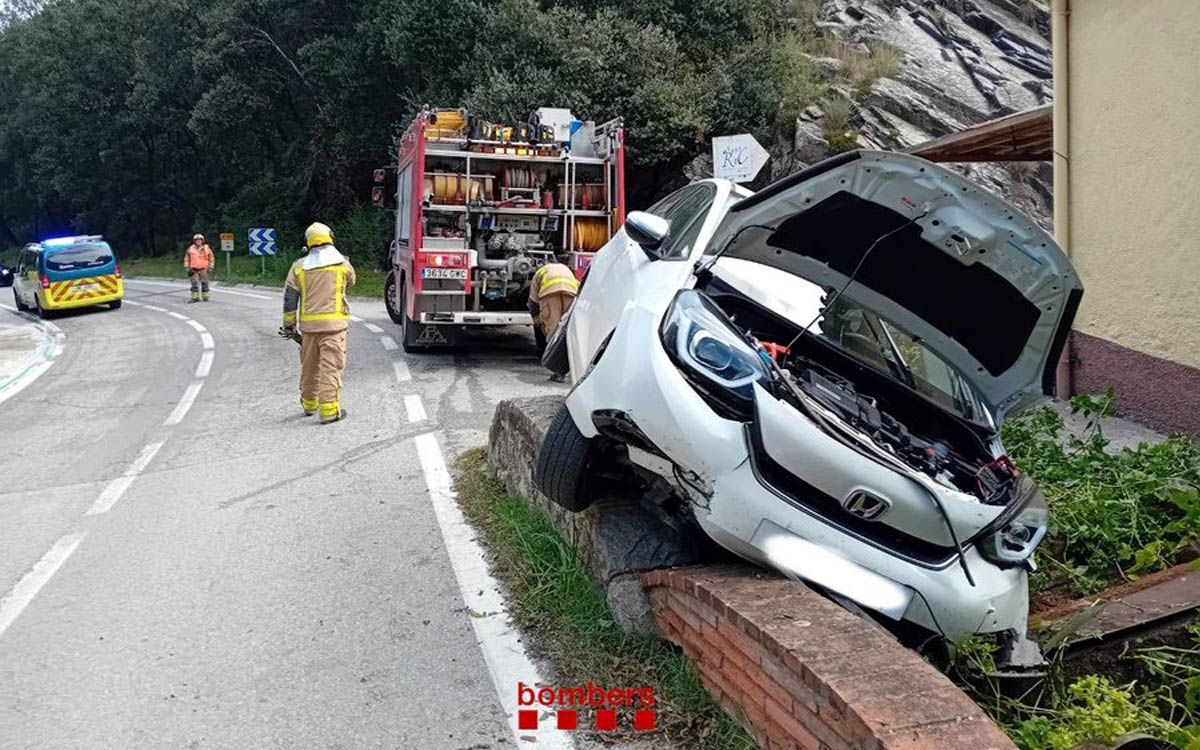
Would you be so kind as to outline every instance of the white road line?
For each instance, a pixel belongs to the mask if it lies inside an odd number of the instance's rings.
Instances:
[[[17,619],[25,608],[34,598],[55,573],[70,556],[85,537],[87,532],[76,532],[62,537],[16,584],[0,603],[0,636]]]
[[[384,349],[388,351],[394,351],[398,349],[397,342],[390,336],[382,336],[380,340]]]
[[[44,321],[34,321],[34,325],[42,328],[44,334],[49,331],[49,335],[44,335],[35,361],[25,366],[22,370],[0,382],[0,404],[19,393],[35,381],[49,369],[63,350],[65,336],[60,328],[52,322]],[[17,313],[14,308],[4,305],[4,309]]]
[[[90,516],[105,513],[112,508],[149,464],[165,443],[160,441],[145,446],[139,456],[126,470],[123,475],[111,481],[105,488],[86,514]]]
[[[367,322],[369,323],[364,323],[364,327],[372,333],[381,334],[383,333],[383,329],[377,325]]]
[[[266,295],[234,290],[218,286],[212,286],[211,291],[219,293],[258,299],[275,299],[273,297]],[[156,281],[144,279],[136,278],[134,279],[126,279],[136,284],[143,284],[169,287],[181,290],[186,290],[190,288],[188,284]]]
[[[409,423],[414,423],[424,421],[427,417],[423,403],[419,395],[406,395],[404,398],[404,404],[407,414]]]
[[[141,307],[145,307],[144,303],[139,302],[134,300],[125,299],[124,304]]]
[[[393,363],[393,367],[396,378],[398,382],[409,382],[412,378],[411,373],[405,361],[403,360],[395,360]]]
[[[146,309],[158,312],[167,312],[166,309],[155,305],[145,304],[144,306]]]
[[[209,375],[213,361],[214,353],[209,345],[203,353],[196,370],[195,377],[199,379],[205,378]]]
[[[185,321],[189,321],[189,318],[186,316],[174,311],[168,311],[167,315],[178,320]]]
[[[200,336],[203,348],[206,350],[212,350],[214,347],[214,343],[213,338],[209,332],[203,331]]]
[[[351,315],[349,319],[354,322],[363,322],[363,319],[359,317]]]
[[[172,426],[180,423],[186,415],[199,393],[204,384],[205,380],[195,380],[189,385],[181,399],[163,424],[166,426]]]
[[[188,325],[198,332],[203,333],[208,330],[202,324],[197,321],[188,318],[187,323]]]
[[[435,515],[465,604],[470,612],[482,615],[469,617],[502,706],[505,711],[518,746],[522,744],[521,735],[526,733],[517,729],[517,681],[530,685],[545,684],[524,649],[519,632],[515,629],[507,612],[497,583],[488,570],[483,551],[457,505],[448,470],[434,433],[424,433],[414,439]],[[537,748],[574,748],[573,742],[569,734],[556,729],[540,728],[537,733]]]

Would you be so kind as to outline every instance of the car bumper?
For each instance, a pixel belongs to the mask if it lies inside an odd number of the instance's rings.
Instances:
[[[39,292],[37,298],[43,310],[62,310],[80,308],[111,303],[115,301],[123,299],[124,293],[123,281],[118,280],[115,291],[110,292],[106,291],[96,293],[89,296],[82,296],[65,299],[54,299]]]
[[[866,541],[799,504],[766,481],[758,469],[751,431],[741,422],[721,418],[685,379],[659,343],[657,318],[649,309],[627,308],[603,356],[576,385],[565,402],[576,425],[586,437],[598,436],[596,413],[617,414],[638,433],[631,457],[688,487],[696,520],[708,536],[731,552],[794,577],[806,579],[898,619],[906,620],[951,638],[1010,631],[1025,635],[1028,609],[1027,573],[1021,568],[1002,569],[982,558],[972,545],[964,553],[975,585],[969,583],[955,554],[934,562],[918,563],[876,543]],[[835,557],[815,566],[804,552],[806,542]],[[871,591],[881,595],[879,601],[865,601]],[[673,477],[671,463],[687,474]]]

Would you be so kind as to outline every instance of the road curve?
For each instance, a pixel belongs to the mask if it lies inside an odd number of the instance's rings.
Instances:
[[[318,747],[491,748],[515,746],[504,666],[522,668],[523,650],[501,622],[475,623],[460,582],[476,550],[461,528],[447,536],[447,497],[435,465],[485,441],[492,407],[501,398],[552,392],[524,333],[487,335],[482,350],[413,358],[398,352],[381,303],[355,301],[344,400],[349,420],[325,427],[301,416],[297,402],[298,357],[295,344],[277,337],[279,293],[261,289],[215,290],[211,303],[189,304],[179,284],[133,280],[123,309],[86,311],[57,318],[68,343],[49,372],[0,407],[5,476],[0,496],[0,685],[0,747]],[[539,734],[537,747],[568,746]]]

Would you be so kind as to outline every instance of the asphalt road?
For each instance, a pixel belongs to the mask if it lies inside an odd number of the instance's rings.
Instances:
[[[62,351],[47,372],[0,406],[0,720],[0,746],[62,748],[222,747],[447,748],[552,747],[548,734],[528,744],[514,737],[502,688],[525,661],[516,635],[471,609],[473,596],[488,598],[469,533],[458,527],[442,468],[464,449],[484,444],[493,406],[502,398],[553,392],[525,331],[490,332],[467,352],[415,357],[398,350],[381,303],[354,300],[344,398],[348,420],[325,427],[298,412],[298,347],[277,337],[279,293],[258,289],[216,290],[211,303],[189,304],[182,284],[131,280],[124,308],[61,315]]]

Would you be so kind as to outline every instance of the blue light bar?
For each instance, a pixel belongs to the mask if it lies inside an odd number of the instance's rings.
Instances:
[[[42,244],[47,247],[59,247],[73,245],[77,239],[76,237],[61,237],[59,238],[53,238],[42,241]]]

